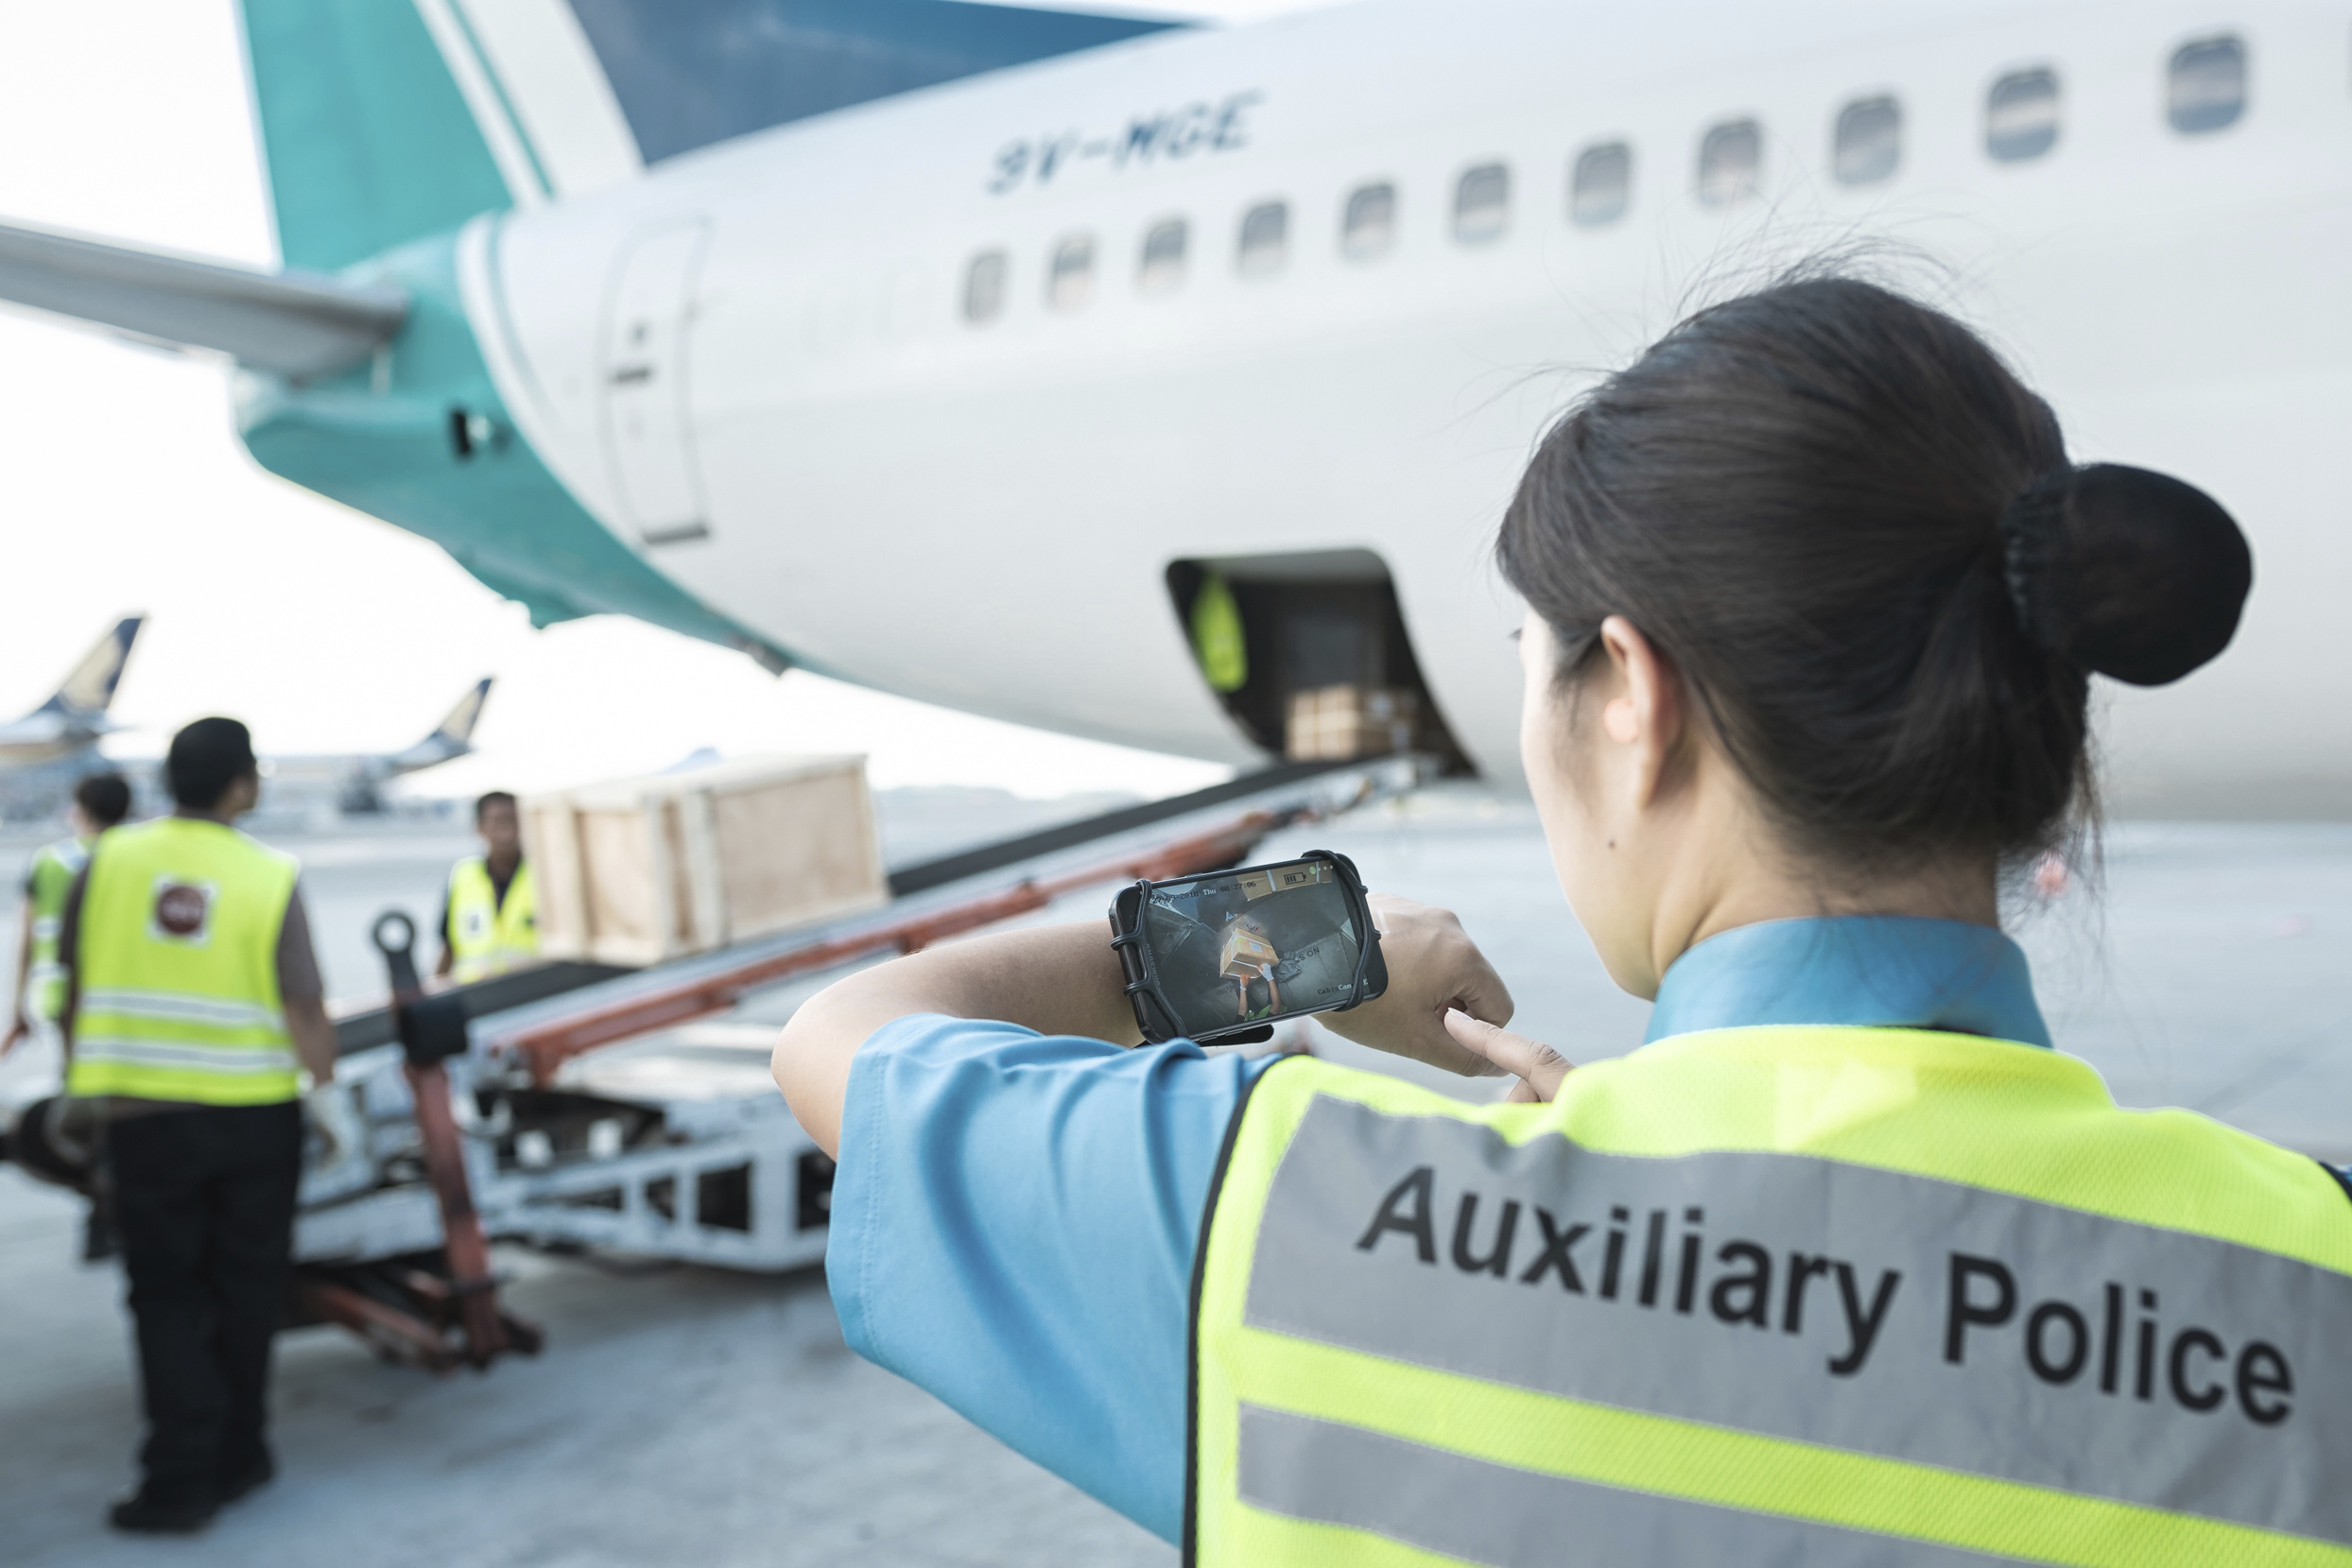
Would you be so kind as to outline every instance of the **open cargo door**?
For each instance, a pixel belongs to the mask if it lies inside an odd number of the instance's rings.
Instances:
[[[1357,758],[1408,750],[1437,756],[1451,774],[1472,771],[1422,678],[1387,565],[1374,551],[1345,550],[1179,560],[1167,568],[1167,588],[1204,680],[1240,728],[1271,755],[1293,761]]]

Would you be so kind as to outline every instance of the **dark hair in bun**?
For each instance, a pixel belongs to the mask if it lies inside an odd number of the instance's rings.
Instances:
[[[2007,584],[2023,627],[2044,647],[2091,670],[2131,684],[2151,687],[2174,681],[2217,656],[2233,637],[2252,578],[2252,558],[2244,538],[2227,512],[2201,490],[2158,473],[2118,465],[2101,464],[2043,475],[2019,493],[2001,520]]]
[[[1973,333],[1943,313],[1850,278],[1802,278],[1698,312],[1579,402],[1544,439],[1506,515],[1497,549],[1503,574],[1558,635],[1567,680],[1593,659],[1600,622],[1623,613],[1677,665],[1780,829],[1801,849],[1856,868],[1973,853],[2016,855],[2049,845],[2095,801],[2085,709],[2090,670],[2141,685],[2174,681],[2220,652],[2232,636],[2252,575],[2245,541],[2223,509],[2193,486],[2139,469],[2068,464],[2056,418]]]

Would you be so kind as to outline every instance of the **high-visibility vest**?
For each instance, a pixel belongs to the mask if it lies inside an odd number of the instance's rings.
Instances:
[[[213,1105],[267,1104],[296,1098],[298,1060],[285,1020],[276,962],[279,939],[297,876],[297,863],[219,822],[165,817],[105,834],[93,850],[79,911],[77,955],[78,991],[67,1092],[77,1095],[111,1094]]]
[[[455,863],[448,883],[449,930],[446,934],[453,958],[452,974],[460,983],[481,979],[535,960],[538,949],[535,890],[527,859],[519,863],[501,902],[483,856],[469,856]]]
[[[72,886],[88,860],[88,842],[70,837],[41,847],[33,857],[28,881],[31,914],[31,942],[26,996],[28,1021],[54,1021],[60,1016],[64,999],[64,974],[58,960],[61,916]]]
[[[1751,1027],[1686,1035],[1571,1073],[1551,1105],[1472,1107],[1387,1077],[1292,1059],[1261,1076],[1230,1129],[1197,1265],[1186,1560],[1219,1568],[1295,1564],[1964,1564],[1993,1560],[2147,1567],[2352,1562],[2352,1201],[2322,1165],[2188,1111],[2120,1111],[2088,1065],[2048,1050],[1942,1032],[1842,1027]]]

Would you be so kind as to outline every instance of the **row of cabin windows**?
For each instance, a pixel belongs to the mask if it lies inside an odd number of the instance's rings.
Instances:
[[[2176,51],[2169,66],[2167,113],[2172,129],[2187,136],[2220,131],[2243,116],[2247,95],[2246,50],[2240,39],[2226,36],[2189,43]],[[1987,92],[1984,149],[1995,162],[2016,163],[2041,158],[2054,147],[2060,132],[2060,82],[2056,71],[2044,67],[2004,74]],[[1840,184],[1861,187],[1891,180],[1902,161],[1902,109],[1894,95],[1878,95],[1849,101],[1835,118],[1830,171]],[[1764,133],[1758,120],[1743,117],[1711,126],[1700,142],[1694,194],[1703,206],[1721,209],[1755,198],[1763,186]],[[1584,147],[1569,167],[1566,211],[1573,225],[1589,228],[1613,224],[1628,213],[1632,198],[1633,149],[1622,140]],[[1465,169],[1455,181],[1451,228],[1457,242],[1475,245],[1499,239],[1509,225],[1512,175],[1507,164],[1495,161]],[[1396,186],[1381,181],[1354,189],[1342,206],[1339,249],[1351,261],[1371,260],[1392,249],[1396,233]],[[1245,277],[1277,272],[1288,259],[1291,227],[1288,203],[1275,199],[1251,207],[1242,217],[1236,252],[1237,270]],[[1187,220],[1175,216],[1153,224],[1145,236],[1136,281],[1142,293],[1164,294],[1180,284],[1186,271],[1190,237]],[[1076,234],[1059,241],[1048,263],[1046,298],[1055,309],[1077,309],[1092,293],[1096,246],[1091,234]],[[976,255],[967,273],[963,308],[967,320],[983,323],[1002,313],[1010,261],[1002,250]]]

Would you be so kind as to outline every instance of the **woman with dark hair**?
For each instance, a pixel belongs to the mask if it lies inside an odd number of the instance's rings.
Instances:
[[[2332,1560],[2352,1546],[2352,1373],[2327,1340],[2352,1315],[2352,1208],[2330,1169],[2189,1113],[2120,1111],[2090,1068],[2051,1049],[2022,954],[1997,928],[2003,873],[2080,840],[2096,817],[2085,699],[2093,673],[2145,686],[2178,680],[2228,644],[2252,577],[2248,548],[2226,512],[2191,486],[2136,468],[2070,465],[2053,412],[1955,320],[1865,283],[1813,277],[1703,310],[1583,399],[1545,439],[1502,524],[1500,568],[1525,600],[1523,760],[1563,887],[1614,980],[1656,1003],[1644,1048],[1582,1069],[1510,1032],[1507,990],[1448,914],[1376,900],[1389,991],[1324,1023],[1360,1042],[1462,1071],[1514,1074],[1509,1102],[1480,1108],[1317,1060],[1211,1059],[1185,1042],[1141,1051],[1101,927],[1029,929],[921,955],[845,979],[801,1008],[776,1049],[775,1073],[802,1123],[840,1159],[827,1268],[849,1342],[1206,1563],[2216,1562]]]

